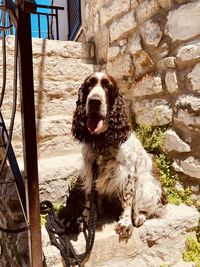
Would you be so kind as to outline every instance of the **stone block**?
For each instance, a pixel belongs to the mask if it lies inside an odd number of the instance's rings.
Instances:
[[[187,109],[194,113],[200,111],[200,98],[198,97],[193,96],[189,95],[183,95],[179,97],[176,102],[175,105],[178,108]]]
[[[169,104],[166,100],[160,100],[162,99],[156,100],[148,100],[134,101],[132,105],[132,109],[134,113],[136,118],[136,122],[141,125],[155,126],[164,125],[165,125],[171,122],[172,120],[173,111]]]
[[[173,94],[174,93],[178,91],[178,85],[176,73],[175,71],[167,71],[165,78],[165,82],[168,92]]]
[[[181,172],[191,177],[195,178],[200,179],[200,162],[199,160],[194,158],[194,157],[191,156],[183,160],[175,159],[173,165],[176,171]]]
[[[82,157],[80,152],[81,148],[79,145],[79,150],[64,154],[63,156],[51,157],[47,158],[39,159],[38,165],[39,175],[39,187],[40,197],[41,201],[47,199],[55,203],[65,203],[67,198],[69,195],[69,191],[73,183],[75,183],[80,168],[82,164]]]
[[[87,44],[78,42],[68,41],[52,40],[37,38],[32,38],[33,56],[33,57],[37,57],[41,56],[42,52],[42,48],[44,45],[45,49],[45,56],[57,56],[63,58],[70,58],[85,59],[89,59],[90,57],[90,51],[92,47],[91,44]],[[14,43],[15,43],[14,39],[15,39],[13,35],[6,37],[6,43],[9,54],[13,54],[14,52]]]
[[[168,10],[171,8],[172,8],[173,4],[173,0],[158,0],[158,3],[161,8]]]
[[[133,62],[135,66],[135,74],[136,78],[140,77],[145,74],[152,71],[155,65],[153,61],[147,52],[143,50],[136,52],[133,56]]]
[[[195,92],[196,92],[200,93],[200,64],[196,64],[192,71],[192,73],[191,71],[188,75],[188,77],[190,81],[192,86],[192,90]]]
[[[192,63],[200,60],[200,43],[196,42],[197,43],[188,44],[180,47],[178,50],[176,62],[178,64],[186,64],[190,62],[192,62]]]
[[[168,57],[164,58],[158,61],[157,64],[158,69],[163,70],[161,71],[166,70],[169,68],[175,68],[176,66],[175,61],[175,57]]]
[[[174,151],[182,153],[183,152],[190,152],[191,150],[190,145],[189,145],[182,140],[175,131],[174,131],[170,129],[165,132],[164,137],[163,145],[162,146],[164,151],[168,153],[169,152]]]
[[[174,118],[175,123],[181,123],[185,125],[191,129],[194,129],[199,130],[200,128],[200,116],[189,113],[188,110],[184,110],[180,109],[179,111],[178,109],[178,113]]]
[[[99,64],[101,65],[107,61],[107,54],[109,46],[109,31],[107,27],[102,27],[100,31],[95,36],[95,45],[96,43],[95,51],[95,55],[97,60],[97,64]]]
[[[194,37],[200,34],[200,30],[199,26],[200,22],[200,4],[198,0],[197,2],[184,5],[181,5],[179,8],[169,12],[168,19],[166,26],[165,33],[169,35],[172,39],[174,42],[179,40],[184,41]]]
[[[134,13],[133,11],[132,11],[128,13],[114,21],[111,25],[110,30],[110,37],[111,43],[112,43],[117,40],[124,37],[125,36],[127,36],[127,34],[133,32],[135,29],[137,25],[137,24]]]
[[[129,52],[132,54],[138,53],[137,52],[142,50],[141,44],[140,42],[141,40],[139,34],[135,33],[134,33],[132,37],[129,38],[128,47]]]
[[[106,71],[116,79],[122,79],[122,78],[127,76],[131,76],[132,65],[132,61],[131,60],[130,55],[126,54],[127,55],[121,55],[121,56],[114,59],[113,60],[108,62],[106,67]]]
[[[78,59],[64,59],[53,57],[47,57],[45,60],[45,64],[43,69],[42,71],[42,75],[43,79],[51,81],[60,81],[60,82],[64,81],[64,80],[68,82],[71,81],[84,81],[84,79],[92,73],[94,69],[93,64],[88,64]],[[34,75],[34,79],[39,79],[41,75],[41,71],[39,67],[41,60],[36,58],[33,59]]]
[[[137,19],[139,22],[143,22],[148,19],[155,15],[155,14],[159,12],[160,6],[159,8],[158,1],[156,0],[148,0],[150,1],[145,0],[147,1],[142,1],[137,9]]]
[[[108,50],[107,56],[107,60],[111,60],[117,57],[120,52],[120,50],[119,46],[111,46],[113,47],[109,47]]]
[[[142,77],[141,80],[134,82],[134,83],[131,88],[132,93],[133,97],[136,96],[141,96],[157,94],[163,91],[161,78],[160,76],[156,76],[146,75]]]
[[[161,39],[163,34],[158,23],[153,21],[154,20],[147,20],[143,25],[141,28],[141,33],[143,41],[145,44],[150,46],[157,47]]]
[[[111,1],[110,4],[108,4],[105,6],[101,8],[100,13],[100,24],[104,26],[106,24],[107,24],[112,21],[117,17],[126,12],[128,12],[130,5],[130,1],[128,0],[122,0],[119,5],[119,1],[117,0],[113,0],[115,1]]]

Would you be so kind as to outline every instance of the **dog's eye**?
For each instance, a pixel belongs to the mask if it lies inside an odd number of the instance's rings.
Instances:
[[[109,90],[113,87],[109,84],[106,84],[104,87]]]
[[[89,94],[90,90],[91,92],[92,84],[90,82],[86,82],[83,89],[83,93],[85,94]]]

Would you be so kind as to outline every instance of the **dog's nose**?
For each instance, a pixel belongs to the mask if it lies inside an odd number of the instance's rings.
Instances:
[[[94,110],[98,111],[101,105],[101,100],[97,99],[90,99],[89,101],[89,105],[90,109],[96,111]]]

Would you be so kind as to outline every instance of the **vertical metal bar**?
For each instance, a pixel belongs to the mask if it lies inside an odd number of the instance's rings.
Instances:
[[[55,10],[56,14],[56,30],[57,36],[57,40],[59,40],[59,31],[58,18],[58,10],[57,9]],[[52,19],[53,19],[53,18],[52,17]]]
[[[42,267],[42,247],[41,240],[40,217],[39,191],[38,172],[37,152],[36,133],[35,113],[34,100],[33,70],[32,53],[31,25],[30,18],[30,14],[23,12],[20,6],[18,4],[18,28],[19,36],[20,68],[20,92],[21,96],[22,116],[23,143],[24,153],[24,168],[28,191],[27,193],[28,201],[27,199],[28,205],[27,206],[28,210],[27,214],[29,215],[30,230],[29,235],[30,233],[30,265],[33,267]]]
[[[38,18],[38,30],[39,38],[41,38],[41,33],[40,20],[40,14],[37,14]]]
[[[47,23],[48,35],[48,39],[50,39],[50,35],[49,26],[49,15],[47,13],[46,17],[47,19]]]

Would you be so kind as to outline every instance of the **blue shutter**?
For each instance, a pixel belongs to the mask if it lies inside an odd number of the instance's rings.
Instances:
[[[81,25],[81,9],[80,0],[68,0],[68,23],[69,27],[68,40],[74,40],[75,37]]]

